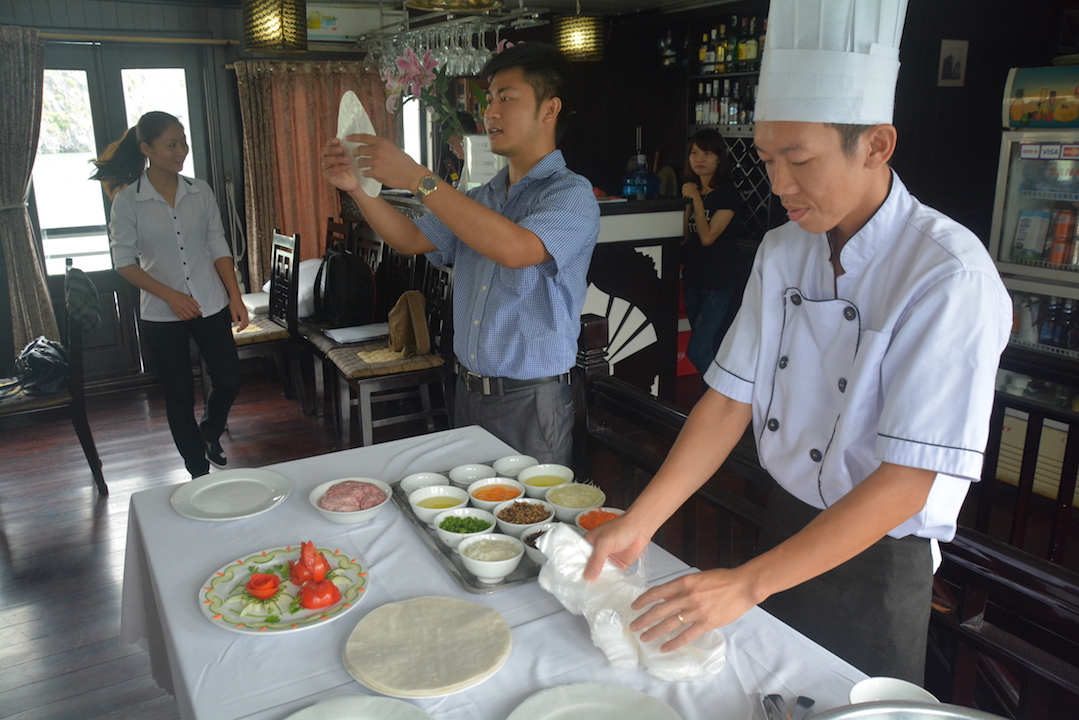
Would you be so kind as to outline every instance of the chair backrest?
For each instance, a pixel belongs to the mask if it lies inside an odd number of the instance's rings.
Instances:
[[[291,336],[296,334],[298,321],[298,274],[300,250],[300,236],[287,236],[275,231],[273,237],[269,299],[269,316],[272,321],[288,330]]]
[[[73,266],[72,259],[68,258],[66,262],[65,289],[65,314],[62,341],[68,352],[68,389],[75,403],[82,404],[84,400],[83,328],[80,320],[72,315],[73,303],[81,301],[87,303],[88,299],[84,297],[77,299],[69,287],[72,275]],[[84,277],[84,285],[82,289],[86,290],[85,283],[89,284],[90,291],[94,293],[96,298],[96,289],[90,281]]]
[[[424,256],[416,256],[415,260],[416,264],[415,273],[420,282],[420,288],[425,298],[425,305],[429,331],[431,339],[432,352],[443,357],[448,367],[452,367],[453,351],[452,288],[452,268],[438,267],[428,262]]]

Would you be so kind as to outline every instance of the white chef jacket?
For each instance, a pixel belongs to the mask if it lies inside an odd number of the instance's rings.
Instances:
[[[893,171],[891,188],[883,206],[840,250],[844,274],[835,279],[826,234],[808,234],[792,221],[768,233],[758,250],[740,311],[704,379],[712,388],[737,401],[751,404],[760,463],[789,493],[819,510],[831,506],[884,462],[938,472],[925,508],[888,534],[896,538],[912,535],[946,541],[954,537],[958,513],[971,482],[979,479],[987,440],[998,361],[1011,333],[1011,301],[981,241],[963,226],[916,201]]]
[[[225,238],[219,210],[211,188],[202,180],[180,176],[174,206],[170,206],[154,187],[145,173],[135,182],[122,189],[113,200],[109,224],[110,248],[115,268],[138,264],[153,278],[173,289],[189,295],[199,303],[203,317],[210,317],[228,306],[229,297],[213,262],[222,257],[231,257],[231,251]],[[176,321],[180,320],[164,300],[146,291],[140,291],[140,313],[142,319],[152,321]]]

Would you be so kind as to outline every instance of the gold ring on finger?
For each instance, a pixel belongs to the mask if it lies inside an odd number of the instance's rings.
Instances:
[[[676,616],[679,621],[682,625],[686,624],[686,622],[683,617],[681,613],[678,613]]]

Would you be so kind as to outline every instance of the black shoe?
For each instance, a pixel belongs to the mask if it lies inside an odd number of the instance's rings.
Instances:
[[[223,449],[219,441],[206,441],[206,457],[213,466],[219,469],[224,469],[227,465],[227,458]]]

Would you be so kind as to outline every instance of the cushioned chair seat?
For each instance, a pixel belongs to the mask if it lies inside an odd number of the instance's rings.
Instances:
[[[352,379],[388,375],[440,367],[444,364],[443,358],[434,354],[418,355],[402,359],[387,347],[386,342],[382,341],[343,346],[329,352],[327,356],[345,378]],[[371,362],[370,354],[387,357],[387,360]],[[369,354],[366,360],[360,353]]]
[[[17,392],[0,400],[0,412],[23,412],[69,404],[72,402],[73,398],[69,390],[65,390],[47,395],[26,395],[20,388]]]
[[[315,323],[310,319],[306,320],[302,319],[298,321],[298,328],[300,335],[304,338],[320,352],[322,356],[327,356],[331,351],[346,347],[326,335],[322,327]]]
[[[259,316],[251,318],[248,326],[242,331],[238,331],[233,327],[233,334],[237,346],[288,339],[289,335],[288,330],[267,317]]]

